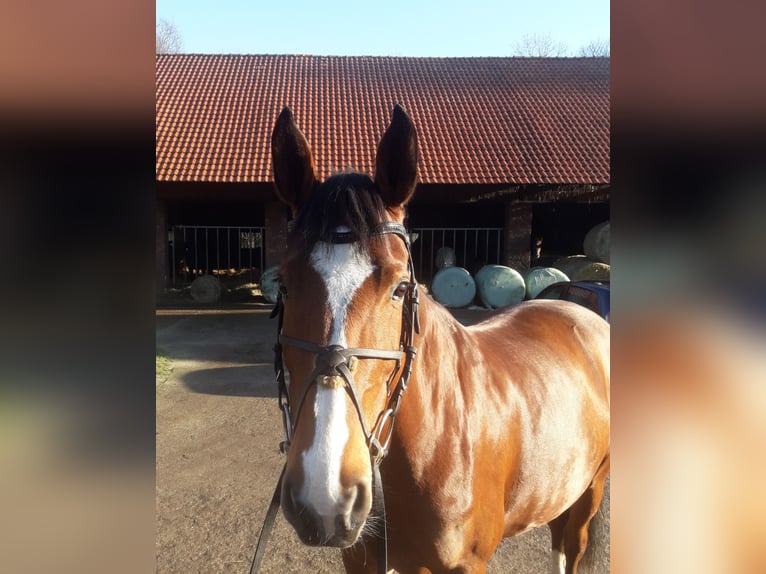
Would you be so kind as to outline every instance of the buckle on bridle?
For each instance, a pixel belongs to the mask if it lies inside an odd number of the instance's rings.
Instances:
[[[382,412],[376,427],[370,435],[368,446],[373,459],[379,462],[387,455],[393,433],[394,419],[396,413],[394,409],[388,408]],[[381,438],[385,424],[390,418],[390,423],[386,439],[381,442]]]
[[[388,453],[387,449],[381,444],[377,437],[373,435],[370,438],[368,447],[370,452],[371,458],[375,464],[379,464],[385,457]]]

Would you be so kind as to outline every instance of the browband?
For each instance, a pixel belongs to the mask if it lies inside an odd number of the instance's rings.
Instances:
[[[400,236],[405,242],[408,247],[410,246],[410,237],[405,226],[395,221],[387,221],[380,224],[372,233],[373,237],[389,234],[394,234]],[[358,240],[355,234],[350,231],[335,231],[332,236],[331,243],[336,244],[343,244],[352,243]],[[294,219],[287,223],[288,233],[292,232],[294,228]]]

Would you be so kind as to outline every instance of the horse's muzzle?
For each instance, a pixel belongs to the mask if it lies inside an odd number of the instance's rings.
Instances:
[[[284,516],[293,527],[303,543],[310,546],[326,546],[344,548],[350,546],[356,542],[367,518],[371,503],[371,491],[368,484],[361,483],[352,489],[348,500],[342,505],[343,509],[330,516],[319,514],[310,503],[303,503],[299,498],[297,490],[293,488],[289,481],[285,480],[283,484],[281,499],[281,505]]]

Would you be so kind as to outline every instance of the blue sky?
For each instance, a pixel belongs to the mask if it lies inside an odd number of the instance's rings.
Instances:
[[[511,0],[464,0],[460,2],[449,0],[381,0],[374,2],[359,0],[249,0],[213,0],[204,2],[193,0],[156,0],[156,19],[165,19],[175,25],[182,39],[184,53],[223,53],[412,56],[511,56],[524,35],[545,35],[568,48],[567,55],[576,55],[580,48],[593,40],[609,40],[609,0],[546,0],[518,2]]]

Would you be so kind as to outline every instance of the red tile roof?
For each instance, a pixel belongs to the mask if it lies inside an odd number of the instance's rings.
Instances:
[[[430,58],[279,55],[159,55],[156,60],[156,176],[158,181],[271,182],[270,136],[276,116],[287,104],[312,147],[321,178],[348,166],[372,174],[376,145],[389,122],[394,103],[402,103],[417,127],[420,153],[419,179],[422,183],[533,184],[601,184],[609,182],[610,74],[608,58]]]

